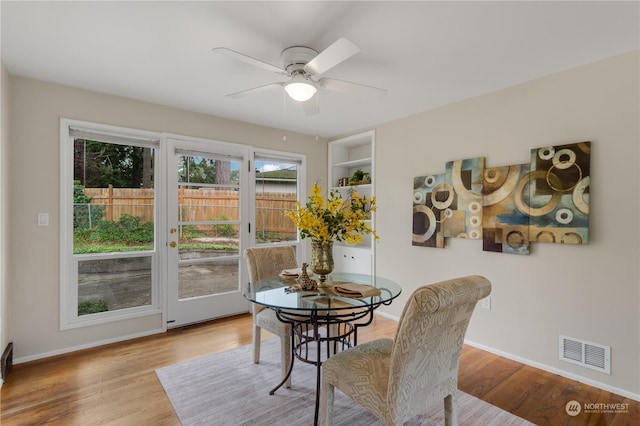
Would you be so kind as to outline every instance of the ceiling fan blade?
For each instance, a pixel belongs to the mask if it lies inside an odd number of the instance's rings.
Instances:
[[[370,99],[381,99],[385,97],[388,91],[385,89],[375,87],[346,81],[327,78],[323,78],[318,81],[320,86],[326,89]]]
[[[282,87],[284,83],[276,82],[278,83],[272,83],[265,85],[233,93],[225,95],[225,97],[236,99],[243,98],[243,97],[260,93],[265,92],[277,87]]]
[[[312,98],[305,102],[302,102],[303,109],[306,115],[308,116],[312,116],[320,113],[318,102],[318,94],[316,91],[316,95],[315,93]]]
[[[223,54],[236,60],[241,61],[246,63],[266,70],[272,72],[283,75],[288,74],[285,70],[260,60],[230,49],[222,47],[217,47],[212,49],[212,51],[218,53]]]
[[[305,71],[311,74],[322,74],[345,60],[356,54],[361,50],[352,42],[344,38],[340,38],[320,53],[303,67]]]

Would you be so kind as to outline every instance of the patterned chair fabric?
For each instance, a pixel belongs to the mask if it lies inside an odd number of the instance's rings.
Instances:
[[[252,284],[265,279],[276,277],[285,269],[292,269],[297,267],[297,261],[294,246],[276,246],[275,247],[249,248],[245,250],[245,256],[249,272],[249,279]],[[283,378],[287,373],[292,354],[291,341],[291,330],[290,325],[279,321],[274,311],[257,304],[252,304],[253,324],[253,349],[254,363],[259,363],[260,355],[260,341],[261,329],[264,329],[280,337],[281,345],[281,366]],[[290,377],[285,385],[288,389],[291,385]]]
[[[459,359],[467,327],[477,301],[489,295],[491,291],[491,284],[486,278],[479,276],[467,276],[420,287],[411,295],[401,315],[395,339],[380,339],[362,344],[339,353],[327,360],[323,365],[320,422],[324,425],[332,425],[334,391],[336,387],[390,425],[401,425],[419,414],[426,412],[430,405],[445,399],[445,425],[457,425],[457,384]]]

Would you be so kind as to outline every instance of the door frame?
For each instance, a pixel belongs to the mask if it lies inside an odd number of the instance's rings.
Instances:
[[[162,208],[165,219],[165,226],[160,232],[164,240],[163,261],[162,282],[163,328],[179,327],[216,318],[232,315],[249,311],[249,304],[242,295],[242,284],[246,281],[246,270],[243,259],[243,253],[249,242],[249,227],[245,225],[252,221],[249,208],[250,200],[250,188],[253,172],[250,166],[251,154],[251,147],[243,145],[207,139],[170,134],[164,134],[162,144],[165,155],[166,184],[163,196],[164,201]],[[171,302],[181,303],[173,290],[177,290],[177,283],[173,284],[169,281],[175,278],[173,272],[177,272],[178,264],[173,265],[174,258],[169,244],[171,237],[169,229],[172,225],[169,212],[176,207],[176,201],[169,196],[175,191],[176,177],[170,175],[174,170],[174,166],[170,166],[169,162],[174,161],[176,148],[203,154],[210,153],[214,156],[227,155],[243,158],[239,172],[240,188],[240,204],[239,219],[240,225],[238,255],[238,277],[239,283],[238,292],[232,292],[217,296],[205,296],[191,301],[196,307],[212,303],[217,298],[219,303],[222,297],[223,303],[228,304],[229,310],[221,313],[217,313],[208,318],[199,318],[193,321],[185,322],[177,316],[179,312],[171,310]],[[177,300],[172,300],[175,295]]]

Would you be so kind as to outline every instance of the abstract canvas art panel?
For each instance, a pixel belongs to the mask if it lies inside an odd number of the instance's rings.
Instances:
[[[529,254],[529,216],[527,211],[523,212],[517,208],[518,190],[523,177],[528,175],[530,168],[529,164],[500,167],[486,168],[484,172],[483,202],[483,250],[516,254]]]
[[[589,240],[589,197],[591,142],[586,141],[531,149],[529,163],[497,167],[485,167],[485,157],[446,162],[445,173],[414,177],[413,200],[413,226],[412,245],[443,248],[446,238],[482,239],[484,251],[526,255],[530,253],[531,243],[536,242],[567,244],[587,244]]]
[[[446,183],[450,201],[445,207],[452,211],[446,213],[447,219],[444,223],[444,233],[445,237],[480,239],[482,235],[482,200],[483,174],[485,163],[485,157],[452,161],[446,164]]]
[[[530,233],[532,241],[539,242],[570,244],[587,244],[589,236],[589,198],[590,156],[591,146],[590,142],[577,143],[539,148],[531,150],[531,171],[522,190],[529,191],[528,205],[522,205],[523,210],[529,207],[530,225]]]
[[[447,212],[453,196],[453,192],[448,184],[446,183],[445,174],[421,176],[414,178],[413,207],[413,226],[412,245],[421,246],[444,248],[444,240],[443,223],[446,219]]]

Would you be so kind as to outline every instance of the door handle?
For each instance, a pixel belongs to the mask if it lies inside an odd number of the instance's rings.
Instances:
[[[170,230],[170,234],[175,234],[177,231],[177,229],[175,228],[171,228]]]
[[[175,248],[177,245],[176,241],[172,241],[169,243],[170,247]]]

